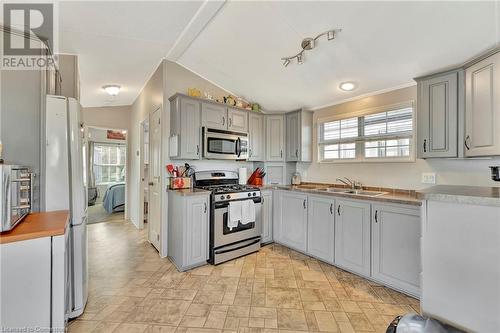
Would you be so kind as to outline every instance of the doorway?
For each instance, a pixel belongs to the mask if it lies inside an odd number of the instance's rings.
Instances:
[[[161,107],[150,114],[149,131],[149,174],[149,180],[148,184],[149,188],[148,217],[149,242],[160,252],[161,204],[162,199],[161,186],[161,143],[162,139],[161,124]]]
[[[126,175],[127,171],[126,167],[127,163],[127,131],[119,129],[109,129],[88,126],[86,130],[86,162],[85,171],[88,191],[88,224],[116,220],[124,220],[124,214],[126,206]]]
[[[149,148],[149,119],[145,119],[141,124],[140,151],[140,174],[141,184],[140,182],[141,197],[140,202],[142,202],[140,214],[139,219],[139,229],[143,229],[148,222],[149,212],[149,169]]]

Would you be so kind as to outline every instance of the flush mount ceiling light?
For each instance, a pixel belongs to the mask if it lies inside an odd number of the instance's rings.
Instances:
[[[304,58],[304,53],[305,51],[314,49],[317,43],[316,43],[319,38],[325,35],[329,41],[333,40],[336,36],[343,29],[334,29],[322,33],[318,35],[314,38],[309,37],[304,39],[301,43],[302,50],[294,56],[280,58],[283,62],[283,66],[286,67],[290,64],[290,61],[296,58],[298,65],[303,64]]]
[[[344,82],[339,85],[339,88],[344,91],[350,91],[354,90],[357,86],[357,84],[353,82]]]
[[[118,85],[106,85],[102,87],[110,96],[116,96],[119,94],[121,87]]]

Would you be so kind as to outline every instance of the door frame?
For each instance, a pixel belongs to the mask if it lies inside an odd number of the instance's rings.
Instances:
[[[91,141],[88,137],[90,128],[102,130],[126,131],[125,140],[126,153],[125,170],[125,204],[124,217],[127,221],[130,217],[130,212],[128,198],[128,185],[130,180],[129,175],[130,162],[131,162],[130,156],[131,152],[129,150],[129,140],[130,130],[125,128],[114,128],[110,127],[98,126],[93,125],[84,123],[84,132],[85,134],[84,143],[86,147],[87,154],[91,153],[89,149],[89,141]],[[93,166],[90,166],[87,156],[85,161],[87,169],[86,173],[87,189],[89,185],[89,169]],[[93,141],[93,142],[106,144],[108,142],[98,141]]]
[[[153,115],[157,112],[159,112],[160,120],[160,139],[159,146],[160,144],[159,152],[160,156],[159,156],[158,160],[160,164],[159,177],[160,195],[159,212],[158,216],[160,220],[159,222],[158,237],[159,235],[158,244],[158,248],[151,241],[150,233],[150,229],[152,225],[151,213],[151,206],[152,205],[148,204],[148,241],[160,254],[160,258],[162,255],[162,245],[163,241],[162,236],[163,232],[162,228],[163,216],[163,202],[164,198],[163,191],[163,168],[160,166],[163,165],[163,152],[162,154],[163,144],[163,110],[162,105],[154,107],[147,117],[149,126],[149,159],[150,163],[149,170],[149,178],[153,173],[153,168],[151,162],[153,159],[152,149],[151,130],[151,122]],[[151,190],[149,190],[149,198],[151,199]],[[149,200],[150,204],[152,200]]]
[[[139,173],[140,185],[139,187],[140,191],[139,202],[140,202],[138,227],[140,229],[144,229],[144,216],[145,190],[146,186],[145,184],[149,183],[149,178],[147,179],[144,178],[144,171],[145,165],[144,160],[145,148],[144,146],[145,142],[144,137],[145,139],[145,131],[146,125],[148,128],[148,137],[149,135],[149,114],[140,124],[140,144],[139,148],[140,162],[140,169]],[[148,225],[148,237],[149,235],[149,223]],[[149,211],[149,205],[148,207],[148,213]],[[148,148],[149,151],[149,145]]]

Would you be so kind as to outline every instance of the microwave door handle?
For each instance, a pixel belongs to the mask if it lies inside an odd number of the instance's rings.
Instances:
[[[236,142],[236,153],[238,158],[240,157],[241,153],[241,140],[239,136]]]

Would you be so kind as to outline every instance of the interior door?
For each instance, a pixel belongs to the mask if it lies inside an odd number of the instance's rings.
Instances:
[[[150,201],[149,208],[148,220],[149,232],[149,242],[159,250],[160,250],[160,235],[161,213],[161,108],[159,108],[150,115],[150,155],[150,167],[149,186],[150,192],[149,197]]]

